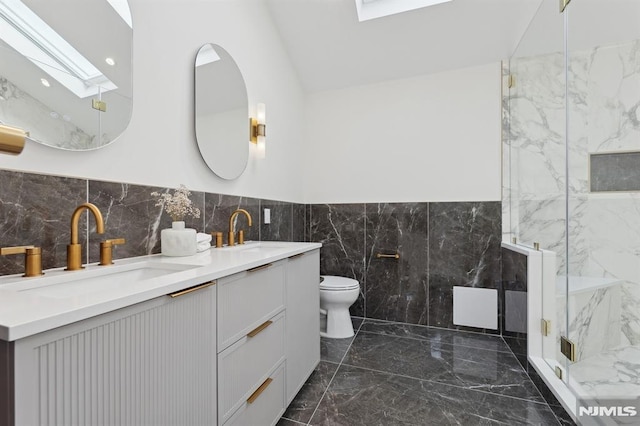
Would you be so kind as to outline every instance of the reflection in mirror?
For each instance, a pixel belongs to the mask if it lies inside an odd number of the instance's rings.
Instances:
[[[196,138],[201,155],[210,169],[219,177],[230,180],[239,177],[245,169],[248,161],[249,147],[249,128],[247,91],[240,70],[231,56],[218,45],[206,44],[198,52],[195,64],[195,124]]]
[[[25,129],[30,132],[30,139],[49,146],[72,150],[94,149],[107,145],[123,132],[129,123],[132,107],[132,77],[131,73],[132,31],[130,12],[126,0],[67,0],[63,3],[38,0],[0,0],[0,123]],[[95,109],[106,104],[106,112]]]

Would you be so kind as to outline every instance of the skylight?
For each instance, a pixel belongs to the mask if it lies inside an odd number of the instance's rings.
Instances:
[[[129,27],[132,28],[132,21],[130,11],[128,4],[128,0],[106,0],[116,12],[122,18],[124,22],[126,22]]]
[[[444,3],[451,1],[451,0],[372,0],[355,0],[359,21],[361,22],[417,9]]]
[[[24,4],[18,0],[0,0],[0,25],[0,33],[5,42],[79,97],[83,98],[118,88],[82,55]]]

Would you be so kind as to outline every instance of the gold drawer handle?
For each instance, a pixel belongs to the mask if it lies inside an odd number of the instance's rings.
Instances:
[[[267,378],[255,392],[251,394],[247,400],[247,403],[252,404],[271,383],[274,380],[271,378]]]
[[[209,287],[216,284],[216,280],[202,284],[198,285],[182,290],[172,293],[171,293],[167,295],[173,298],[174,298],[182,296],[196,291],[202,289]]]
[[[247,334],[247,337],[251,338],[256,336],[257,335],[262,331],[268,327],[274,322],[270,320],[268,320]]]
[[[272,263],[268,263],[268,264],[263,265],[253,268],[247,270],[247,272],[253,272],[268,268],[272,266]]]
[[[401,256],[397,253],[393,254],[387,254],[377,253],[376,256],[376,258],[390,258],[399,259],[400,257]]]
[[[289,260],[294,259],[302,256],[306,253],[302,252],[304,253],[301,253],[288,257]]]

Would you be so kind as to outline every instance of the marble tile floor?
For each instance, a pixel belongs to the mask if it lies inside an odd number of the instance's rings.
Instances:
[[[358,318],[353,318],[356,335],[351,339],[321,339],[321,362],[278,422],[278,426],[321,425],[351,426],[430,425],[563,425],[572,423],[558,419],[502,338],[497,336]]]

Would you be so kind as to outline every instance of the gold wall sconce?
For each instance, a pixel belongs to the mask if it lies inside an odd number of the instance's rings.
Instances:
[[[266,108],[264,103],[258,103],[256,110],[256,118],[250,118],[251,128],[250,132],[251,136],[251,142],[256,144],[259,158],[264,158],[266,154]]]
[[[0,125],[0,153],[19,155],[23,150],[28,133],[21,129],[4,125]]]

